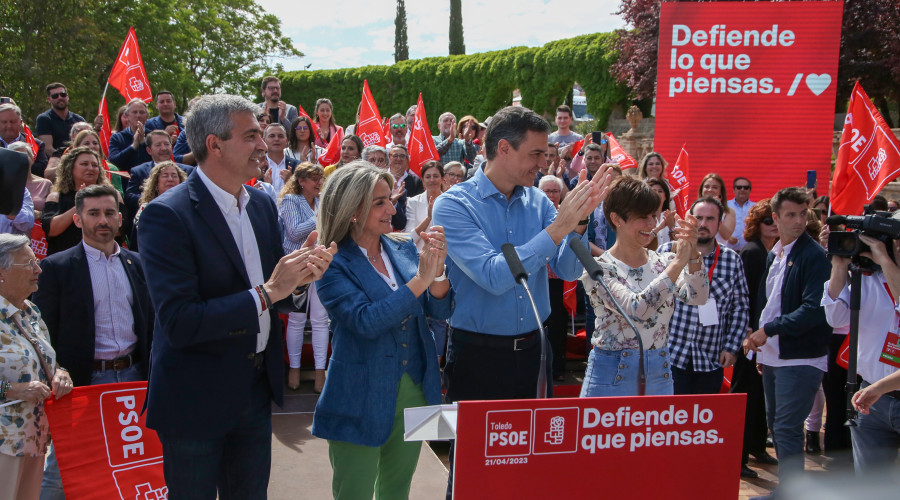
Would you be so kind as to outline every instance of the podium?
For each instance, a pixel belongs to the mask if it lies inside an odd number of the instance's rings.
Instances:
[[[716,394],[689,396],[663,396],[477,401],[462,401],[457,404],[405,409],[405,440],[435,440],[456,439],[454,466],[454,498],[463,500],[477,498],[595,498],[737,499],[739,494],[744,413],[746,394]]]

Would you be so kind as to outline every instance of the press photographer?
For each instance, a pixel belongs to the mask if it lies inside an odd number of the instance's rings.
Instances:
[[[822,302],[828,323],[834,327],[851,327],[851,272],[859,273],[859,311],[857,369],[863,380],[862,389],[897,371],[900,366],[900,350],[898,332],[899,314],[896,297],[900,290],[900,272],[895,259],[900,247],[900,217],[892,218],[887,213],[875,213],[860,217],[834,217],[828,219],[828,224],[841,223],[855,231],[830,234],[828,247],[831,255],[832,269],[830,279],[826,284]],[[891,421],[891,415],[900,412],[900,390],[885,393],[873,403],[869,397],[863,406],[857,406],[860,411],[855,426],[851,427],[855,468],[858,472],[869,473],[880,467],[891,467],[896,460],[900,441],[900,427],[895,419]]]

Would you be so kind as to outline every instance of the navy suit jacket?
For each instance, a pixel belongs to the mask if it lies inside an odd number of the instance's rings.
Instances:
[[[173,156],[176,162],[183,163],[183,157],[187,154],[191,153],[190,147],[187,141],[185,129],[184,131],[183,127],[177,138],[173,148]]]
[[[90,385],[94,359],[95,335],[94,300],[89,266],[83,244],[78,245],[45,258],[41,263],[42,272],[39,278],[39,287],[33,298],[50,333],[50,338],[60,364],[69,371],[75,386]],[[149,354],[152,341],[154,313],[139,255],[122,247],[120,251],[120,259],[132,288],[132,312],[134,320],[134,332],[139,340],[132,354],[135,362],[139,362],[141,372],[146,379],[149,366]]]
[[[239,251],[220,209],[198,174],[149,203],[142,213],[138,233],[150,293],[156,312],[155,334],[151,354],[151,366],[147,406],[147,425],[155,430],[173,435],[201,438],[221,437],[233,428],[250,401],[255,369],[253,363],[259,329],[256,298],[249,292],[252,286]],[[275,204],[270,197],[256,189],[247,189],[250,199],[246,207],[257,241],[264,279],[268,279],[283,253]],[[264,356],[272,397],[280,406],[283,392],[283,346],[281,322],[274,308],[263,314],[270,314],[271,326]],[[290,307],[291,299],[287,298],[279,306]]]
[[[152,160],[135,167],[131,169],[131,177],[125,191],[125,204],[128,209],[128,213],[133,215],[137,213],[140,198],[143,192],[143,186],[144,182],[148,177],[155,163]],[[189,175],[194,171],[194,167],[177,163],[178,166]]]
[[[424,349],[424,376],[422,387],[427,403],[432,405],[441,403],[440,373],[433,334],[427,325],[426,315],[438,319],[449,318],[453,305],[452,289],[444,299],[434,299],[428,291],[417,297],[404,285],[416,274],[418,266],[417,250],[411,239],[398,241],[382,236],[381,242],[394,269],[399,290],[391,290],[351,238],[344,238],[330,266],[316,286],[320,299],[332,319],[333,351],[325,386],[316,406],[312,432],[317,437],[368,446],[380,446],[386,442],[391,433],[395,417],[398,386],[405,369],[398,354],[401,350],[401,330],[418,337]]]
[[[134,135],[131,128],[126,128],[112,135],[110,139],[109,150],[109,161],[115,165],[121,171],[126,171],[130,172],[133,167],[152,160],[143,143],[139,145],[137,149],[131,147],[134,139]],[[123,185],[126,184],[127,178],[122,178]]]

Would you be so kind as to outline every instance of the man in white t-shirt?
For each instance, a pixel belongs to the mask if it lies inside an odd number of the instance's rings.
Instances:
[[[732,249],[738,252],[746,245],[743,235],[745,224],[745,220],[750,210],[756,204],[749,199],[752,186],[751,182],[745,177],[736,177],[733,182],[733,186],[734,198],[728,201],[728,207],[735,211],[736,219],[736,223],[733,236],[738,241],[734,243],[729,242],[727,246]]]

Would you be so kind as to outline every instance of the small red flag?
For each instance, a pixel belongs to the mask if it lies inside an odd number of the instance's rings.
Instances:
[[[864,205],[869,203],[886,184],[900,176],[900,144],[859,83],[857,82],[852,92],[841,138],[831,188],[831,203],[833,213],[843,215],[857,215],[863,212]]]
[[[418,99],[413,130],[410,136],[408,147],[410,156],[410,168],[416,175],[420,175],[420,169],[422,164],[430,160],[440,160],[428,124],[421,92]]]
[[[368,86],[367,80],[364,80],[360,110],[359,121],[354,132],[362,141],[364,146],[377,145],[384,147],[386,145],[380,112]]]
[[[133,27],[131,27],[119,52],[108,79],[109,84],[118,89],[128,103],[134,98],[139,98],[146,102],[150,102],[153,98],[149,82],[140,53],[135,31]]]
[[[302,106],[303,105],[298,104],[297,107],[299,116],[303,116],[307,118],[312,126],[311,135],[313,141],[317,135],[318,131],[318,127],[316,123],[310,117],[305,111]]]
[[[674,167],[668,175],[668,181],[675,204],[677,213],[681,218],[685,217],[690,206],[689,179],[689,156],[683,144],[683,146]]]
[[[575,155],[583,148],[585,141],[584,139],[572,143],[571,152],[572,158]]]
[[[105,156],[109,156],[109,145],[112,133],[105,95],[105,92],[99,105],[98,114],[103,117],[103,124],[99,133],[101,146]]]
[[[343,129],[338,128],[337,133],[334,134],[329,142],[325,151],[319,158],[319,163],[324,166],[329,166],[338,163],[341,157],[341,144],[344,136]]]
[[[563,305],[570,316],[575,316],[577,310],[576,289],[577,281],[563,281]]]
[[[625,170],[638,167],[638,164],[635,159],[626,153],[625,151],[617,141],[611,132],[606,134],[609,140],[609,146],[610,158],[619,165],[622,170]]]
[[[24,134],[27,144],[32,148],[33,157],[36,158],[39,151],[39,147],[29,127],[21,120],[21,124],[24,130],[23,136]]]

